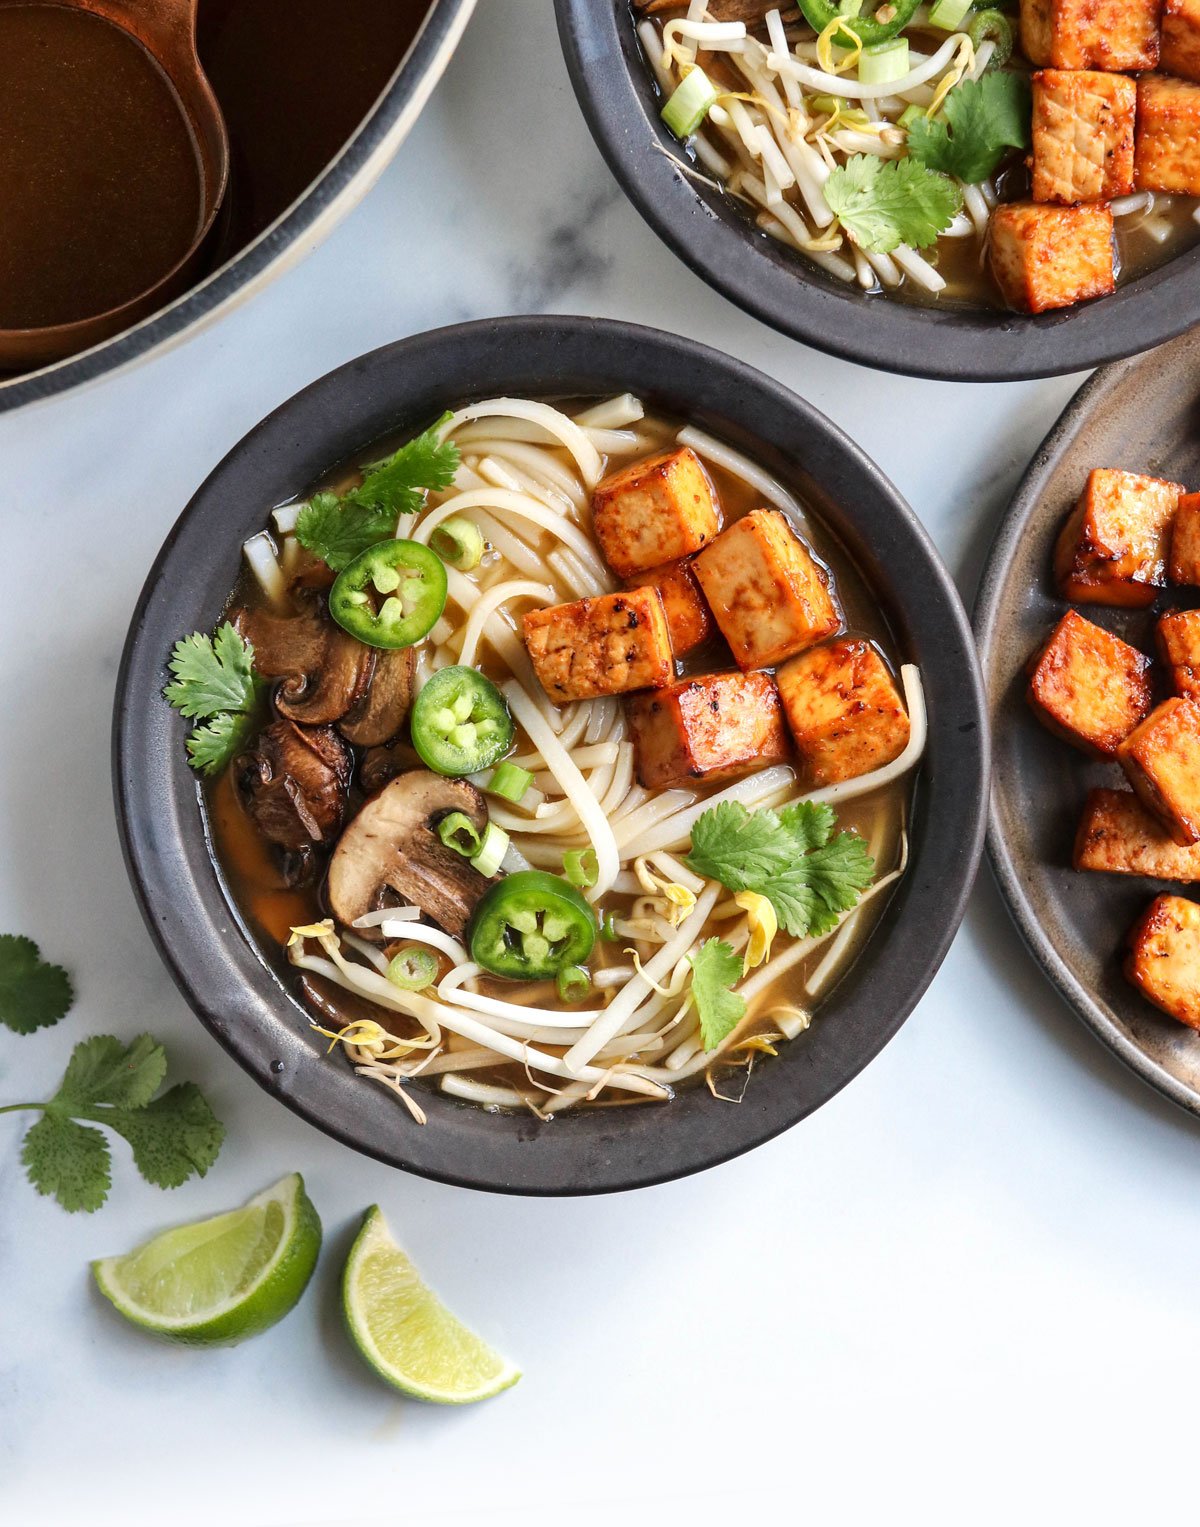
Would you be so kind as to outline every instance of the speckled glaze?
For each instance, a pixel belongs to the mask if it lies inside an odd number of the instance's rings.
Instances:
[[[899,494],[862,452],[819,412],[758,372],[702,346],[655,331],[592,318],[505,318],[438,331],[377,350],[313,383],[252,431],[211,475],[178,521],[150,573],[132,621],[117,686],[114,721],[114,790],[124,852],[141,908],[163,958],[200,1019],[265,1088],[315,1125],[369,1155],[439,1180],[498,1191],[549,1194],[597,1193],[657,1183],[719,1163],[772,1138],[829,1099],[872,1059],[907,1017],[936,971],[958,927],[982,849],[988,753],[982,689],[966,617],[933,545]],[[361,1081],[310,1032],[306,1016],[255,949],[226,894],[208,852],[196,781],[184,761],[185,725],[160,698],[168,652],[178,635],[216,623],[238,571],[241,541],[261,527],[268,506],[292,498],[338,460],[354,459],[385,433],[423,426],[443,408],[488,395],[604,395],[632,388],[665,410],[686,416],[763,459],[792,483],[843,542],[879,594],[901,652],[922,667],[930,713],[929,744],[917,789],[908,869],[862,957],[825,1004],[812,1028],[757,1071],[742,1106],[722,1104],[695,1087],[667,1106],[570,1113],[546,1125],[531,1117],[494,1115],[434,1093],[423,1099],[430,1122],[419,1128],[388,1094]]]
[[[949,303],[918,305],[866,294],[825,273],[757,229],[731,197],[696,173],[659,117],[661,102],[636,36],[629,0],[555,0],[560,35],[571,79],[596,143],[631,201],[654,230],[702,279],[763,322],[809,345],[879,369],[949,380],[1001,381],[1067,374],[1150,349],[1180,334],[1200,319],[1200,246],[1118,290],[1113,296],[1063,311],[1032,316]]]
[[[993,544],[973,617],[987,689],[995,758],[988,840],[990,862],[1017,926],[1052,983],[1093,1032],[1147,1082],[1190,1111],[1200,1114],[1200,1035],[1166,1017],[1137,994],[1120,973],[1124,936],[1163,885],[1149,879],[1076,872],[1070,867],[1073,839],[1088,788],[1126,783],[1117,765],[1093,762],[1052,736],[1035,720],[1025,701],[1024,664],[1068,606],[1055,592],[1050,568],[1054,541],[1093,467],[1114,467],[1200,485],[1200,334],[1195,332],[1147,358],[1110,367],[1096,376],[1071,403],[1035,457]],[[1085,616],[1152,654],[1155,612],[1088,607]],[[1171,606],[1195,605],[1195,591],[1172,590]]]

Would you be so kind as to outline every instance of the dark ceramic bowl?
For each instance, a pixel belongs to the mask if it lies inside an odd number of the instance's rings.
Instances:
[[[735,199],[694,177],[679,142],[660,121],[661,98],[637,37],[628,0],[555,0],[559,30],[570,76],[593,136],[622,188],[651,227],[704,281],[763,322],[814,347],[878,369],[951,380],[976,381],[1015,380],[1076,372],[1146,350],[1176,336],[1200,320],[1200,246],[1119,290],[1111,297],[1062,312],[1031,317],[962,304],[918,304],[865,294],[830,276],[756,228]]]
[[[315,382],[252,430],[208,479],[175,525],[142,591],[124,653],[115,702],[114,779],[116,806],[128,868],[149,929],[182,991],[207,1027],[266,1089],[320,1128],[369,1155],[439,1180],[500,1191],[572,1195],[662,1182],[719,1163],[769,1139],[823,1104],[865,1066],[899,1027],[929,984],[959,924],[982,850],[988,751],[982,691],[971,636],[954,587],[919,523],[897,492],[856,446],[811,406],[743,364],[674,336],[615,322],[555,317],[502,319],[441,330],[380,349]],[[812,1028],[756,1072],[744,1104],[733,1108],[697,1087],[660,1107],[575,1112],[543,1125],[532,1117],[496,1115],[431,1092],[422,1096],[430,1121],[419,1128],[389,1094],[358,1079],[310,1030],[307,1017],[251,941],[210,857],[196,780],[184,760],[185,725],[161,698],[167,655],[179,635],[216,624],[238,572],[241,542],[263,525],[269,507],[303,492],[333,464],[362,456],[380,436],[423,426],[444,409],[490,395],[605,396],[629,389],[750,451],[788,480],[841,541],[879,595],[902,655],[922,666],[931,730],[916,795],[909,867],[864,953],[827,1001]]]

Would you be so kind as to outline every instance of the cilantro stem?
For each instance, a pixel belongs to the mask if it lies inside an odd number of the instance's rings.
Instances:
[[[4,1114],[22,1110],[45,1109],[46,1103],[28,1102],[0,1106],[0,1114]]]

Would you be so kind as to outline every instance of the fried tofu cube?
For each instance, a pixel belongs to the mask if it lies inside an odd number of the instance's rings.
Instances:
[[[1134,789],[1152,813],[1156,815],[1177,843],[1184,845],[1200,842],[1200,702],[1174,697],[1159,706],[1121,743],[1117,757]]]
[[[1040,313],[1113,293],[1116,286],[1112,212],[1104,205],[1061,207],[1030,203],[1009,203],[998,206],[992,216],[989,239],[991,269],[1007,303],[1018,311]]]
[[[1163,72],[1194,81],[1200,81],[1200,0],[1165,0],[1163,7],[1161,33],[1161,66]]]
[[[1020,0],[1020,35],[1022,51],[1035,66],[1073,70],[1099,69],[1132,72],[1157,68],[1159,57],[1159,16],[1162,0]]]
[[[1161,617],[1156,628],[1157,645],[1161,657],[1170,672],[1171,682],[1177,695],[1200,702],[1200,610],[1171,612]]]
[[[1174,583],[1195,586],[1200,585],[1200,494],[1185,494],[1180,497],[1172,527],[1169,578]]]
[[[1179,846],[1131,790],[1100,788],[1089,791],[1075,840],[1073,860],[1075,870],[1117,874],[1183,882],[1200,881],[1200,844]]]
[[[1174,894],[1165,894],[1157,897],[1129,934],[1129,950],[1124,967],[1126,977],[1149,1001],[1175,1019],[1193,1029],[1200,1029],[1200,904]]]
[[[1057,736],[1093,757],[1110,757],[1151,709],[1150,658],[1073,611],[1067,612],[1028,666],[1028,701],[1040,721]]]
[[[733,524],[695,559],[695,571],[719,627],[740,667],[747,669],[772,666],[837,632],[843,624],[830,587],[830,578],[779,510],[754,510]]]
[[[674,654],[679,657],[694,649],[711,634],[713,627],[712,617],[689,562],[679,561],[634,576],[626,581],[626,588],[650,586],[657,588],[663,603]]]
[[[1033,75],[1032,159],[1032,196],[1036,202],[1070,205],[1105,201],[1132,193],[1134,183],[1134,140],[1137,104],[1137,84],[1125,75],[1092,71],[1071,72],[1049,69]]]
[[[785,761],[791,754],[777,687],[769,674],[729,672],[684,680],[650,694],[635,697],[628,703],[628,714],[639,780],[644,788],[652,790],[704,780],[722,780],[759,767]]]
[[[536,674],[548,696],[557,704],[619,694],[639,689],[669,684],[675,675],[666,615],[657,589],[648,588],[584,599],[527,613],[523,620],[525,642]]]
[[[1166,572],[1172,524],[1182,490],[1180,484],[1117,470],[1093,469],[1078,505],[1064,526],[1056,545],[1054,572],[1062,597],[1078,602],[1125,607],[1146,607],[1153,603],[1159,590],[1166,586]]]
[[[858,638],[845,638],[806,650],[780,667],[776,677],[786,717],[808,782],[815,787],[861,776],[890,763],[902,753],[909,739],[910,723],[891,674],[880,655],[868,641]]]
[[[1200,195],[1200,85],[1162,75],[1146,75],[1138,81],[1138,105],[1135,156],[1135,184],[1137,189],[1183,195]]]
[[[603,478],[593,493],[593,529],[605,558],[616,573],[623,578],[690,555],[711,541],[719,531],[719,507],[715,488],[698,456],[686,446],[643,460]]]

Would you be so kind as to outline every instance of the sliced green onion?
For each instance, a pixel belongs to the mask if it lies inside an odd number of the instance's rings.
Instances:
[[[417,946],[409,946],[395,955],[389,963],[386,974],[389,981],[401,989],[408,991],[421,991],[433,984],[438,974],[438,961],[429,949]]]
[[[909,42],[903,38],[893,38],[884,42],[871,45],[863,49],[859,62],[858,79],[864,85],[886,84],[901,79],[910,72]]]
[[[681,139],[687,139],[696,132],[719,97],[719,92],[701,68],[693,67],[672,94],[661,112],[662,119],[671,132]]]
[[[1012,25],[1008,18],[997,9],[985,9],[972,17],[966,29],[970,41],[977,50],[985,41],[994,44],[994,51],[989,61],[988,69],[1002,67],[1010,58],[1013,50],[1014,40]]]
[[[437,824],[437,833],[441,843],[466,858],[472,859],[480,853],[484,842],[474,824],[465,813],[456,811],[450,813]]]
[[[456,516],[445,520],[431,532],[429,543],[441,560],[459,571],[469,571],[478,566],[482,558],[485,546],[483,534],[474,522]]]
[[[586,997],[592,989],[591,975],[585,968],[578,966],[567,966],[558,972],[556,979],[556,986],[559,999],[565,1002],[576,1002]]]
[[[564,869],[565,877],[572,886],[578,889],[586,889],[595,885],[598,878],[598,857],[593,847],[568,851],[564,857]]]
[[[931,10],[929,17],[929,25],[948,32],[957,30],[972,8],[973,0],[938,0]]]
[[[488,793],[514,803],[519,803],[533,783],[533,774],[520,766],[504,760],[497,766],[485,787]]]
[[[862,10],[863,0],[841,0],[838,9],[841,16],[848,18],[854,18],[859,16]]]
[[[897,125],[906,131],[910,130],[916,121],[925,119],[927,114],[924,108],[914,104],[909,104],[897,120]]]
[[[476,853],[469,859],[472,866],[482,875],[489,878],[496,874],[507,852],[509,844],[509,836],[507,832],[490,821],[486,828],[481,845]]]
[[[616,932],[614,912],[607,911],[602,914],[599,929],[599,935],[601,939],[610,942],[617,942],[621,936]]]

